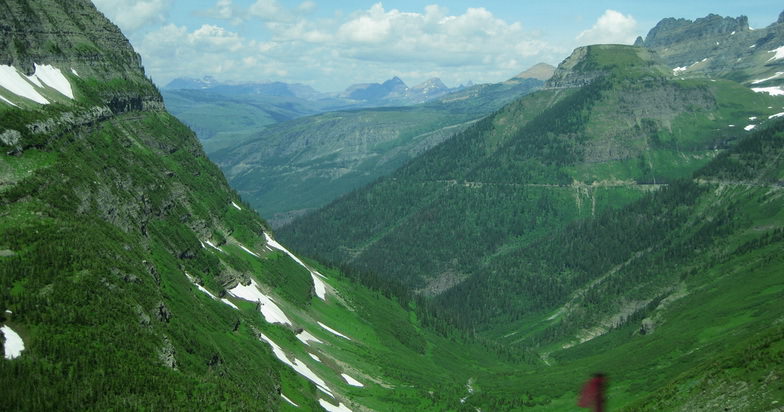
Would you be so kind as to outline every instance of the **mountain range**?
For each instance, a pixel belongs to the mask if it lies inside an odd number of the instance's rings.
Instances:
[[[419,106],[389,108],[390,113],[464,116],[474,121],[378,180],[284,226],[276,235],[208,158],[194,132],[166,111],[161,94],[146,76],[139,57],[119,29],[85,0],[6,0],[0,12],[0,370],[0,402],[9,410],[95,409],[400,411],[573,410],[583,381],[597,370],[609,375],[608,404],[621,411],[778,410],[784,395],[784,313],[780,303],[784,297],[784,98],[755,76],[777,72],[782,20],[761,31],[744,67],[677,70],[662,54],[667,47],[700,50],[704,41],[726,42],[742,33],[725,18],[660,24],[652,39],[673,38],[666,31],[689,33],[659,52],[656,46],[593,45],[576,49],[545,82],[529,78],[472,87]],[[313,116],[338,125],[351,111]],[[729,61],[718,50],[710,59]],[[477,113],[485,105],[497,105],[493,111]]]
[[[325,205],[336,198],[392,172],[406,162],[468,127],[476,121],[522,95],[529,93],[544,84],[541,80],[517,77],[503,83],[472,86],[417,105],[334,111],[300,118],[271,125],[252,136],[237,140],[223,149],[214,151],[209,155],[224,171],[232,184],[252,206],[266,216],[274,227],[279,227],[297,216]]]

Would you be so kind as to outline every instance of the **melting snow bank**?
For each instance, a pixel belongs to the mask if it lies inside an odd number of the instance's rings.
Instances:
[[[773,86],[771,87],[752,88],[751,90],[758,93],[767,93],[773,96],[784,95],[784,89],[780,86]]]
[[[324,343],[318,339],[308,332],[303,330],[303,331],[296,335],[296,338],[306,345],[310,344],[307,342]]]
[[[313,281],[316,294],[320,299],[325,300],[326,300],[326,287],[325,283],[312,272],[311,271],[311,276]]]
[[[259,255],[252,251],[248,249],[244,246],[240,244],[239,246],[245,251],[250,254],[258,258],[259,256]]]
[[[33,87],[44,88],[44,84],[70,99],[74,99],[73,91],[69,82],[59,69],[50,65],[44,65],[34,64],[35,70],[34,74],[30,76],[25,76],[18,71],[15,67],[7,65],[0,65],[0,86],[8,90],[17,95],[41,104],[49,104],[50,102]]]
[[[239,284],[233,289],[228,290],[229,293],[236,297],[246,300],[259,303],[259,308],[267,323],[279,323],[292,325],[292,323],[282,310],[277,306],[271,298],[263,294],[259,289],[255,281],[251,278],[251,284],[247,286]]]
[[[73,91],[69,82],[59,69],[49,65],[41,65],[35,64],[35,72],[32,77],[39,79],[48,86],[56,90],[60,93],[71,99],[74,99]]]
[[[768,60],[768,62],[775,60],[782,59],[784,58],[784,46],[782,46],[778,48],[773,50],[768,51],[768,53],[776,53],[773,57]]]
[[[343,403],[339,403],[339,405],[337,406],[333,405],[325,400],[319,399],[319,403],[326,411],[331,412],[352,412],[351,409],[347,408]]]
[[[9,100],[1,96],[0,95],[0,100],[1,100],[6,103],[16,107],[20,107]]]
[[[214,295],[208,290],[201,285],[197,283],[193,277],[186,272],[184,273],[192,283],[201,291],[205,293],[215,300],[219,300],[223,303],[239,311],[239,308],[230,301],[225,298],[220,299]]]
[[[264,233],[267,245],[271,247],[279,250],[285,253],[296,262],[310,272],[314,285],[317,296],[322,300],[326,300],[326,284],[320,279],[318,277],[326,279],[326,277],[319,273],[310,269],[298,258],[266,233]]]
[[[318,321],[317,322],[319,326],[320,326],[331,333],[337,336],[347,339],[347,340],[351,341],[351,339],[350,338],[331,328]]]
[[[766,81],[778,78],[784,75],[784,72],[776,72],[774,75],[767,78],[755,80],[750,83],[753,84],[757,84],[762,83]]]
[[[750,124],[746,126],[745,125],[744,130],[749,131],[753,130],[756,126],[755,124]]]
[[[308,353],[310,357],[316,361],[321,363],[322,362],[320,358],[316,355],[311,353]]]
[[[299,405],[298,405],[291,400],[287,397],[285,395],[281,394],[282,399],[283,399],[290,404],[296,407],[299,407]]]
[[[293,363],[290,361],[280,346],[263,334],[259,332],[259,337],[271,346],[274,354],[279,360],[296,371],[298,373],[315,384],[317,388],[334,398],[334,396],[328,388],[326,382],[319,377],[302,362],[295,358]]]
[[[340,373],[343,378],[349,385],[359,387],[364,387],[364,385],[360,382],[348,375],[344,373]]]
[[[40,94],[33,86],[30,81],[26,80],[14,67],[6,65],[0,65],[0,86],[19,96],[41,104],[49,104],[49,101]]]
[[[208,240],[205,242],[211,247],[221,252],[225,253],[224,251],[210,241]]]
[[[784,112],[780,112],[782,113],[773,114],[775,115],[770,115],[769,118],[770,119],[776,118],[784,116]]]
[[[238,210],[242,210],[240,206],[233,201],[231,203],[233,206],[234,207]]]
[[[6,326],[2,326],[0,329],[5,338],[4,349],[6,359],[13,359],[21,355],[21,353],[24,349],[24,343],[21,337],[14,331],[10,327]]]

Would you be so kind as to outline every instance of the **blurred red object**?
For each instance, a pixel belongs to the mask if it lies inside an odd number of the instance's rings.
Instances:
[[[604,412],[605,402],[604,394],[606,379],[604,374],[597,373],[593,375],[593,377],[586,382],[582,390],[581,396],[578,402],[578,407],[591,408],[595,412]]]

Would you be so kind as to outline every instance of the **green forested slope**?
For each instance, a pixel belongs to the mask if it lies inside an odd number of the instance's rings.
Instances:
[[[341,110],[297,119],[272,125],[223,149],[210,152],[210,157],[223,169],[234,188],[277,227],[306,212],[321,207],[340,196],[394,171],[407,161],[463,130],[478,119],[496,110],[507,103],[538,88],[543,82],[533,79],[514,79],[504,83],[477,85],[423,104],[401,107],[390,107],[348,110]]]
[[[472,275],[483,276],[488,258],[522,246],[575,219],[592,216],[607,208],[622,206],[650,191],[705,164],[720,150],[748,133],[741,126],[749,123],[748,117],[774,114],[774,98],[756,93],[730,81],[678,80],[641,48],[617,46],[593,46],[575,51],[548,83],[551,87],[520,99],[406,165],[391,176],[348,195],[321,210],[300,219],[280,230],[281,237],[303,253],[376,273],[436,294]]]

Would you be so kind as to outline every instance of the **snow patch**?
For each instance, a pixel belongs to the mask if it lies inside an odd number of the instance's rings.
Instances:
[[[782,46],[778,48],[773,50],[769,50],[768,53],[775,53],[773,57],[768,60],[768,62],[784,58],[784,46]]]
[[[211,241],[207,240],[206,243],[211,247],[221,252],[225,253],[224,251],[217,246],[212,243]]]
[[[268,343],[272,348],[274,355],[282,362],[293,369],[298,373],[315,384],[318,388],[334,398],[334,395],[327,388],[326,382],[319,377],[302,362],[295,358],[293,362],[289,360],[282,348],[264,334],[260,333],[259,335],[261,339]]]
[[[199,241],[200,243],[202,248],[206,248],[205,244],[200,239]]]
[[[731,128],[735,127],[735,125],[734,124],[730,124],[730,125],[727,126]]]
[[[757,119],[757,117],[755,116],[751,116],[753,117],[750,117],[747,119],[753,121]]]
[[[71,67],[71,72],[78,77],[80,77],[80,76],[76,70],[72,68]]]
[[[237,204],[233,201],[231,202],[233,207],[234,207],[238,210],[242,210],[242,208]]]
[[[775,96],[784,95],[784,89],[780,86],[775,86],[771,87],[753,88],[751,90],[758,93],[767,93],[773,96]]]
[[[193,277],[186,272],[185,273],[186,277],[201,291],[208,295],[215,300],[219,300],[223,303],[239,311],[239,308],[231,302],[225,298],[221,299],[214,295],[208,290],[201,285],[197,283]]]
[[[4,101],[6,103],[16,107],[20,107],[9,100],[5,98],[2,96],[0,96],[0,100]]]
[[[321,299],[325,301],[326,301],[326,287],[325,283],[312,272],[311,271],[311,276],[314,284],[316,295]]]
[[[272,299],[261,292],[258,287],[255,280],[251,279],[251,284],[247,286],[239,284],[233,289],[228,290],[229,293],[236,297],[253,302],[259,302],[259,308],[267,323],[278,323],[291,325],[292,323],[282,310],[275,303]]]
[[[350,376],[344,373],[340,373],[343,378],[349,385],[357,387],[364,387],[364,384],[363,384]]]
[[[784,112],[780,112],[782,113],[779,113],[772,115],[767,118],[771,119],[776,118],[784,116]]]
[[[56,90],[60,93],[71,99],[74,99],[73,91],[69,82],[59,69],[49,65],[41,65],[35,64],[35,72],[32,77],[35,77],[39,79],[48,86]]]
[[[351,341],[351,339],[345,335],[327,326],[322,323],[317,321],[318,325],[320,326],[331,333],[337,336],[347,339],[347,340]]]
[[[244,246],[240,244],[239,246],[245,251],[250,254],[258,258],[260,256],[254,252],[248,249]]]
[[[750,124],[746,126],[745,125],[744,130],[748,131],[752,130],[757,126],[754,124]]]
[[[689,68],[685,66],[682,67],[677,67],[673,69],[673,74],[676,75],[680,74],[682,72],[687,70]]]
[[[281,394],[282,399],[289,403],[290,404],[296,407],[299,407],[299,405],[298,405],[291,400],[283,394]]]
[[[322,399],[319,399],[319,403],[326,411],[331,412],[352,412],[351,409],[347,408],[343,403],[339,403],[338,407]]]
[[[0,86],[19,96],[33,101],[40,104],[49,104],[49,101],[36,91],[32,84],[23,78],[14,66],[0,65]]]
[[[273,248],[277,249],[285,253],[296,262],[305,268],[309,270],[307,266],[303,262],[284,247],[276,241],[266,233],[264,233],[267,244]]]
[[[14,331],[10,327],[6,326],[2,326],[0,329],[5,338],[4,349],[6,359],[13,359],[20,356],[22,351],[24,350],[24,343],[21,337]]]
[[[784,72],[776,72],[774,75],[767,78],[755,80],[750,84],[758,84],[763,82],[781,77],[783,74],[784,76]]]
[[[308,332],[304,330],[303,331],[296,335],[296,338],[306,345],[310,344],[307,342],[324,343],[318,339]]]
[[[316,293],[319,298],[326,301],[326,284],[315,276],[317,276],[326,279],[326,277],[315,271],[313,271],[298,258],[266,233],[264,233],[266,241],[268,246],[279,250],[285,253],[296,262],[309,271],[313,280]]]
[[[320,358],[316,355],[311,353],[308,353],[311,358],[320,363],[322,362]]]

